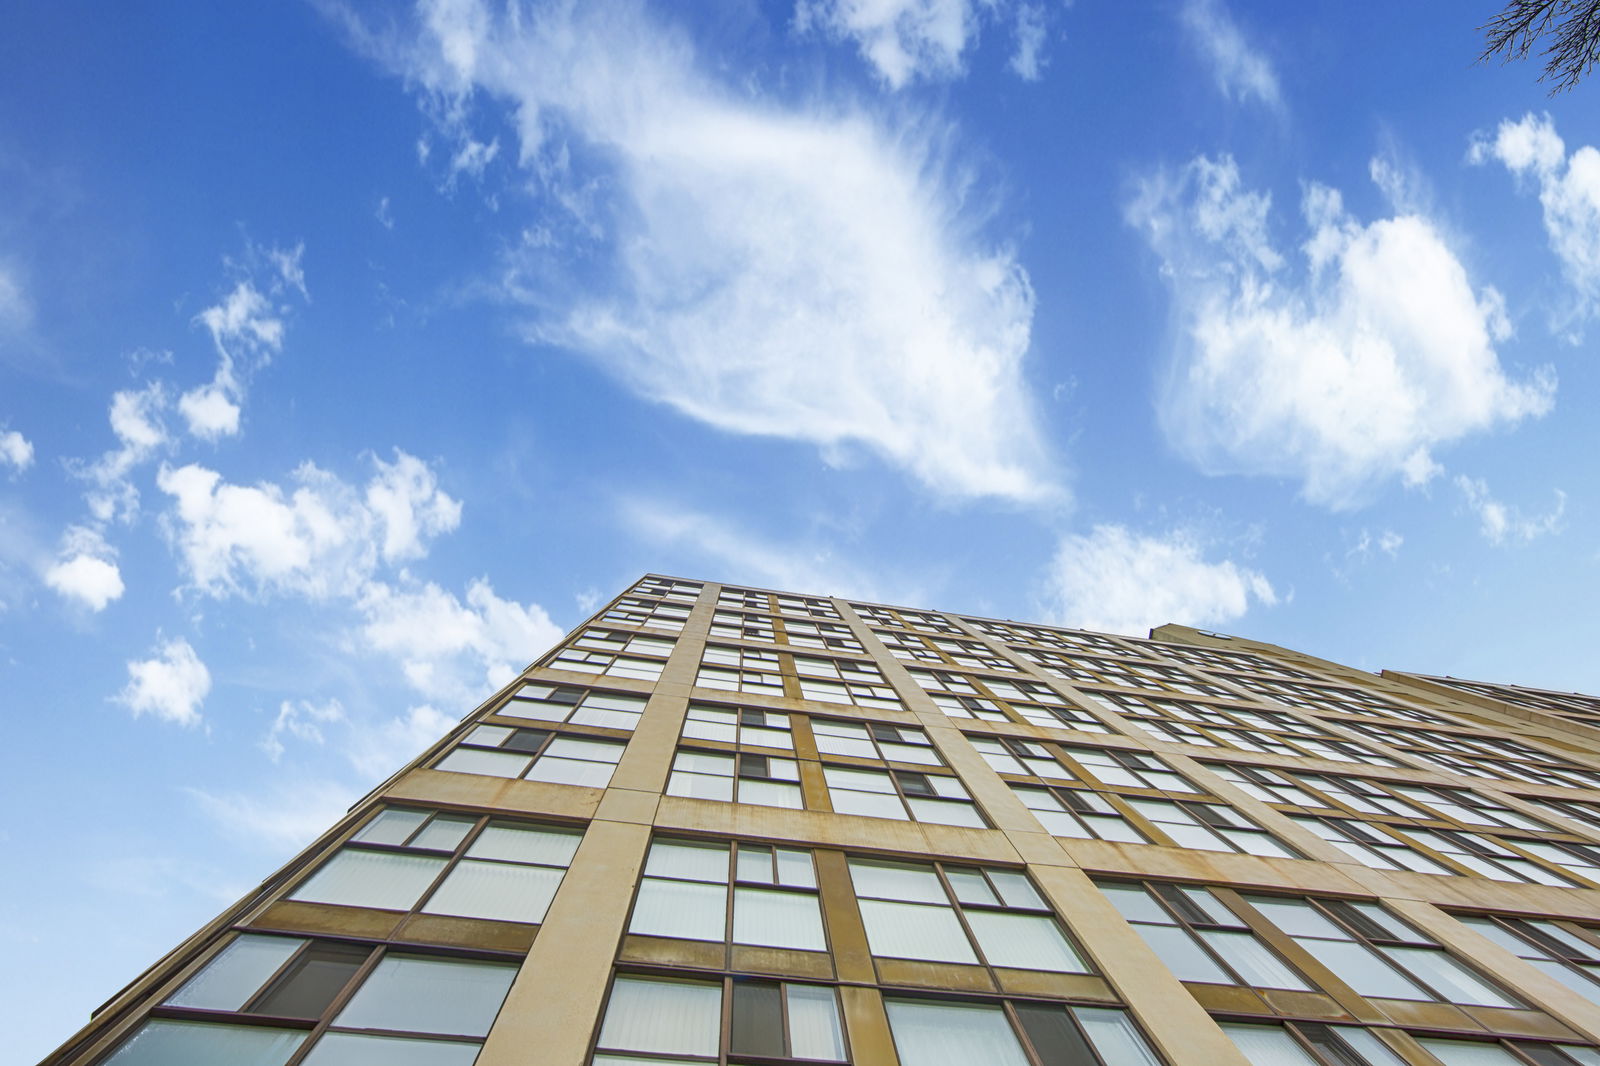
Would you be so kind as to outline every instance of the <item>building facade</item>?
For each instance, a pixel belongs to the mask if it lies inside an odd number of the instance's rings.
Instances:
[[[45,1063],[49,1066],[642,1066],[832,1064],[923,1066],[1600,1066],[1600,735],[1583,704],[1547,706],[1532,695],[1417,675],[1378,676],[1268,645],[1168,625],[1141,639],[649,575],[624,592],[252,892],[133,981]]]

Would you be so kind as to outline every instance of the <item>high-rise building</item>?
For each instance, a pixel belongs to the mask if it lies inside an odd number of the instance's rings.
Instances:
[[[1600,738],[1592,699],[1409,675],[1379,676],[1257,642],[1168,625],[1141,639],[650,575],[636,583],[354,808],[314,844],[128,985],[47,1062],[53,1066],[686,1066],[690,1064],[950,1066],[1600,1066]]]

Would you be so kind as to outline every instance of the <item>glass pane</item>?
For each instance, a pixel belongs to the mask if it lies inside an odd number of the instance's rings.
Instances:
[[[907,820],[908,816],[898,796],[867,792],[854,792],[835,788],[830,790],[830,801],[836,813],[901,820]]]
[[[252,1012],[283,1017],[319,1018],[340,994],[372,952],[369,946],[322,942],[312,944],[272,985],[252,1007]]]
[[[547,829],[536,829],[490,824],[467,851],[466,855],[473,858],[498,859],[565,867],[569,864],[581,840],[581,833]]]
[[[965,963],[977,963],[966,936],[951,908],[904,903],[862,900],[859,905],[872,952],[879,956]]]
[[[1170,924],[1173,920],[1162,908],[1142,887],[1135,885],[1111,883],[1098,883],[1097,887],[1107,896],[1124,918],[1130,921],[1143,921]]]
[[[722,993],[719,985],[695,982],[618,977],[614,983],[598,1043],[603,1048],[631,1051],[716,1056],[718,1052]]]
[[[1521,1066],[1520,1061],[1513,1055],[1497,1045],[1460,1041],[1419,1038],[1418,1042],[1446,1066]]]
[[[305,941],[297,938],[263,936],[246,934],[240,936],[186,983],[166,1002],[170,1005],[219,1010],[239,1010]]]
[[[422,811],[391,809],[385,809],[356,835],[354,839],[367,842],[399,845],[404,844],[411,834],[427,817],[427,813]]]
[[[964,903],[988,905],[998,905],[1001,901],[981,873],[977,871],[957,869],[947,867],[945,871],[946,878],[958,900]]]
[[[851,875],[858,897],[875,897],[916,902],[930,902],[944,904],[948,902],[944,890],[932,868],[863,860],[851,860],[849,864]]]
[[[584,761],[562,758],[554,758],[547,755],[540,758],[526,776],[526,780],[574,785],[595,788],[604,788],[609,782],[615,767],[609,762]]]
[[[1345,942],[1318,941],[1305,945],[1321,963],[1361,995],[1412,1000],[1430,1001],[1435,998],[1420,988],[1381,958],[1361,945]]]
[[[1435,989],[1448,1001],[1461,1004],[1516,1007],[1521,1005],[1481,979],[1441,950],[1424,948],[1396,947],[1382,947],[1382,951]]]
[[[511,752],[456,748],[436,765],[437,770],[515,778],[520,776],[530,762],[530,756]]]
[[[738,849],[736,860],[736,874],[738,880],[768,884],[774,883],[772,856],[772,848],[765,846],[746,844],[741,844]]]
[[[928,823],[985,828],[986,824],[974,805],[964,801],[923,799],[912,797],[907,801],[916,819]]]
[[[385,956],[334,1021],[340,1027],[383,1029],[481,1037],[486,1035],[518,970],[515,965],[397,956]]]
[[[1000,1007],[963,1003],[888,1000],[886,1006],[901,1066],[971,1066],[976,1062],[987,1066],[1028,1066],[1028,1061]]]
[[[434,818],[411,842],[411,846],[446,851],[453,851],[477,823],[477,819],[473,817],[452,816],[442,815]]]
[[[1233,985],[1234,979],[1226,973],[1193,941],[1187,932],[1176,927],[1140,924],[1134,927],[1161,960],[1180,980]]]
[[[166,1020],[149,1020],[105,1060],[103,1066],[217,1066],[220,1062],[232,1066],[282,1066],[298,1049],[306,1034],[302,1032],[261,1027]]]
[[[1045,903],[1039,896],[1026,876],[1017,872],[990,869],[989,874],[990,881],[995,885],[1007,906],[1037,909],[1047,909]]]
[[[1125,1011],[1110,1009],[1073,1008],[1073,1012],[1104,1061],[1121,1066],[1163,1066],[1148,1046]]]
[[[346,848],[335,854],[304,884],[291,895],[291,899],[304,901],[401,910],[409,910],[444,867],[446,860],[438,857],[398,854]]]
[[[704,844],[670,841],[656,841],[651,847],[644,871],[647,875],[720,883],[726,883],[728,877],[729,847],[725,844]]]
[[[776,981],[735,979],[732,988],[733,1003],[730,1040],[732,1052],[737,1055],[753,1055],[777,1058],[784,1056],[784,1040],[781,987]]]
[[[1343,940],[1349,940],[1350,936],[1314,909],[1307,902],[1251,896],[1246,899],[1251,905],[1282,931],[1292,936],[1305,936]]]
[[[462,859],[430,898],[423,910],[428,913],[537,924],[543,921],[550,902],[563,877],[563,870],[551,867],[477,861]]]
[[[807,851],[792,849],[779,848],[776,853],[777,857],[779,883],[796,886],[816,887],[816,877],[811,854]]]
[[[794,809],[803,809],[803,797],[799,786],[782,782],[748,779],[739,779],[737,790],[737,800],[743,803]]]
[[[795,1057],[831,1061],[842,1061],[847,1057],[835,993],[827,987],[786,983],[784,987],[787,1004],[792,1053]]]
[[[1306,1051],[1282,1027],[1265,1025],[1245,1025],[1224,1023],[1221,1027],[1253,1066],[1319,1066],[1318,1062]]]
[[[731,777],[718,776],[675,770],[670,777],[667,790],[668,795],[728,802],[733,800],[734,782]]]
[[[1042,1060],[1052,1066],[1088,1066],[1097,1060],[1064,1007],[1060,1005],[1017,1003],[1015,1008],[1025,1035]]]
[[[817,951],[827,950],[817,896],[813,894],[749,888],[737,888],[734,893],[734,914],[733,939],[735,943]]]
[[[722,886],[647,878],[641,884],[628,932],[635,934],[721,942],[725,936],[726,891]]]
[[[1076,973],[1089,972],[1089,968],[1072,948],[1052,919],[1041,916],[989,911],[967,910],[966,918],[988,962],[994,966]]]
[[[321,1038],[302,1062],[302,1066],[470,1066],[476,1059],[481,1046],[475,1042],[467,1042],[411,1039],[398,1037],[336,1032],[330,1032]]]
[[[1310,986],[1268,948],[1257,940],[1252,933],[1205,930],[1198,935],[1239,974],[1246,984],[1264,988],[1300,990],[1310,990]]]
[[[1364,1029],[1345,1026],[1329,1027],[1346,1043],[1360,1054],[1370,1066],[1408,1066],[1403,1060],[1374,1034]]]

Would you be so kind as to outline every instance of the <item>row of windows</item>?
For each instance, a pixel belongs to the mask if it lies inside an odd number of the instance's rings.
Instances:
[[[778,615],[718,610],[714,615],[708,632],[712,638],[750,640],[837,651],[863,653],[864,649],[849,627],[839,622],[788,618]]]

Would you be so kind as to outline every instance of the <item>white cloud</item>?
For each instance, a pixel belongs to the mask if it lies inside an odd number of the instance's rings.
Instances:
[[[8,465],[14,468],[16,472],[24,471],[30,467],[34,459],[34,446],[19,431],[9,430],[0,433],[0,465]]]
[[[321,745],[325,739],[323,727],[345,719],[345,710],[338,699],[330,699],[321,704],[309,700],[281,701],[278,713],[268,733],[261,741],[261,747],[275,763],[285,750],[282,738],[287,735],[312,744]]]
[[[868,572],[839,557],[830,547],[799,542],[778,543],[753,534],[720,517],[657,501],[633,500],[624,502],[621,513],[624,524],[638,537],[658,548],[674,548],[732,582],[830,596],[848,596],[880,602],[916,603],[928,599],[915,585],[897,580],[880,569]]]
[[[1404,542],[1403,535],[1394,530],[1384,529],[1375,533],[1363,528],[1356,542],[1347,553],[1347,557],[1364,560],[1376,552],[1392,558],[1396,557]]]
[[[876,73],[890,88],[899,89],[913,81],[953,78],[963,73],[963,53],[978,36],[978,13],[972,0],[799,0],[795,10],[795,28],[803,34],[813,28],[842,40],[852,40]]]
[[[361,789],[328,780],[299,780],[280,783],[266,794],[216,793],[196,788],[185,789],[202,810],[237,840],[284,852],[303,847],[334,825],[361,795]]]
[[[1577,148],[1569,156],[1549,114],[1538,116],[1528,113],[1520,121],[1503,121],[1493,137],[1475,136],[1468,158],[1476,164],[1495,158],[1520,178],[1536,180],[1549,244],[1561,263],[1564,275],[1573,290],[1574,306],[1560,325],[1570,328],[1576,320],[1594,317],[1600,310],[1600,150],[1588,145]],[[1572,328],[1568,337],[1574,342],[1581,340],[1581,333]]]
[[[115,560],[115,553],[97,528],[73,525],[67,529],[63,537],[63,545],[56,561],[45,570],[44,579],[47,585],[66,598],[77,601],[93,612],[100,612],[111,602],[120,598],[124,591],[124,583]]]
[[[464,603],[452,593],[432,583],[393,586],[377,582],[367,585],[356,602],[364,620],[359,637],[367,648],[397,658],[408,683],[422,695],[461,704],[509,682],[525,666],[560,640],[564,633],[537,604],[523,605],[497,596],[486,578],[470,583]]]
[[[427,539],[457,527],[461,506],[440,489],[433,471],[418,459],[398,450],[393,464],[373,457],[376,472],[363,493],[308,461],[294,471],[292,492],[272,483],[245,486],[226,483],[218,473],[195,464],[159,470],[157,485],[174,500],[174,508],[164,519],[168,535],[181,552],[187,583],[205,594],[289,592],[316,598],[354,595],[380,564],[413,559],[425,553]]]
[[[1210,66],[1218,89],[1228,100],[1255,101],[1274,111],[1282,110],[1283,104],[1279,83],[1270,61],[1248,41],[1222,0],[1187,0],[1181,10],[1181,21],[1193,45]]]
[[[1010,63],[1011,70],[1026,81],[1038,81],[1049,58],[1043,53],[1047,37],[1048,19],[1043,4],[1023,2],[1017,5],[1015,30],[1016,44]]]
[[[1345,210],[1338,190],[1312,183],[1303,196],[1305,273],[1294,278],[1268,235],[1269,196],[1244,190],[1232,157],[1197,158],[1175,174],[1162,173],[1144,180],[1127,216],[1160,255],[1181,329],[1159,403],[1165,431],[1178,448],[1208,472],[1241,472],[1299,478],[1305,499],[1335,508],[1356,506],[1392,478],[1418,485],[1440,472],[1433,449],[1469,434],[1546,413],[1554,403],[1555,374],[1543,367],[1521,383],[1506,376],[1494,347],[1510,334],[1497,291],[1477,291],[1433,220],[1405,211],[1364,225]]]
[[[382,724],[362,729],[359,736],[353,739],[349,758],[358,772],[365,780],[379,780],[387,778],[438,740],[458,723],[459,718],[453,718],[431,706],[425,704],[416,706]]]
[[[1526,543],[1540,536],[1560,531],[1565,509],[1566,493],[1555,489],[1556,502],[1552,510],[1545,515],[1537,517],[1526,516],[1517,508],[1503,503],[1492,496],[1486,481],[1459,475],[1455,479],[1456,486],[1462,493],[1469,508],[1478,519],[1483,536],[1492,544],[1499,545],[1508,541]]]
[[[1120,525],[1099,525],[1088,534],[1063,537],[1044,581],[1048,597],[1045,608],[1052,620],[1063,625],[1101,631],[1140,635],[1152,628],[1169,622],[1204,627],[1222,625],[1243,615],[1254,602],[1271,607],[1278,599],[1266,576],[1230,561],[1208,562],[1202,556],[1202,547],[1192,534],[1180,530],[1163,537],[1139,535]]]
[[[419,40],[385,56],[425,92],[425,109],[463,137],[469,100],[490,98],[510,105],[519,133],[518,163],[569,209],[577,234],[603,233],[613,282],[604,295],[563,275],[574,249],[552,245],[550,226],[537,226],[508,263],[503,292],[529,311],[528,338],[585,352],[644,395],[728,432],[777,436],[816,443],[832,459],[859,445],[950,496],[1046,497],[1053,480],[1021,366],[1029,345],[1034,295],[1014,252],[979,239],[993,201],[967,174],[954,173],[951,130],[931,120],[891,127],[858,109],[830,103],[788,107],[719,84],[697,65],[685,37],[635,6],[549,4],[493,15],[479,3],[425,3]]]
[[[239,281],[220,302],[201,311],[194,319],[208,331],[219,360],[212,381],[183,393],[177,404],[193,436],[212,441],[238,433],[246,379],[283,349],[286,307],[279,301],[291,288],[306,297],[302,244],[292,249],[252,250],[252,254],[267,261],[266,278],[248,277]]]
[[[129,682],[116,699],[133,710],[136,717],[148,713],[158,718],[187,726],[197,725],[201,721],[200,708],[211,687],[211,674],[186,639],[178,638],[159,644],[152,659],[128,662]]]
[[[159,382],[153,382],[138,390],[122,390],[113,394],[108,416],[119,446],[104,453],[93,464],[71,459],[68,470],[92,485],[86,497],[92,517],[101,524],[114,520],[131,521],[139,511],[139,492],[129,479],[131,472],[170,444],[170,439],[161,416],[168,403],[165,387]]]
[[[392,212],[390,198],[386,196],[381,198],[374,212],[374,217],[385,230],[393,230],[395,223]]]

